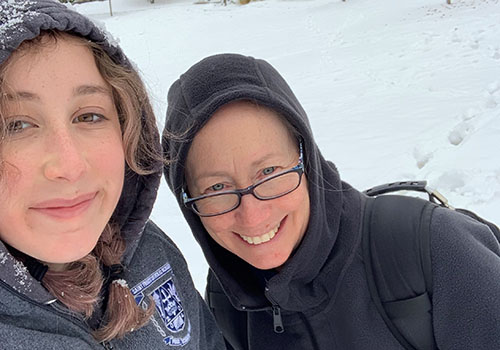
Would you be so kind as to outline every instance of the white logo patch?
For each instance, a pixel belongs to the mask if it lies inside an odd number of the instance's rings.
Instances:
[[[188,343],[191,337],[191,325],[185,314],[182,302],[176,290],[171,265],[167,263],[130,290],[133,294],[137,304],[145,308],[149,307],[150,299],[146,296],[151,296],[155,303],[157,313],[159,320],[153,315],[151,321],[163,338],[164,343],[171,346],[183,346]]]

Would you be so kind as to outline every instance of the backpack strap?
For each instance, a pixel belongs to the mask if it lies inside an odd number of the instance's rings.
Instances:
[[[412,197],[392,195],[366,199],[363,228],[363,255],[368,285],[372,299],[379,313],[389,329],[402,346],[407,350],[437,349],[435,344],[432,323],[432,278],[430,248],[430,224],[432,212],[436,205],[428,201]]]

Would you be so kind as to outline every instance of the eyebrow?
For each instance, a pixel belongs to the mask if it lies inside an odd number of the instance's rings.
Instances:
[[[278,158],[280,155],[273,153],[269,153],[263,157],[252,162],[250,166],[253,168],[260,166],[264,163],[269,161],[269,160],[274,158]]]
[[[110,89],[104,86],[100,85],[83,85],[76,87],[73,91],[73,95],[78,95],[76,96],[85,95],[100,94],[104,94],[109,96],[111,93]]]
[[[18,100],[30,100],[28,101],[35,100],[40,100],[40,97],[36,94],[30,92],[24,91],[16,91],[12,93],[5,93],[4,95],[9,101]]]
[[[197,176],[201,179],[204,179],[209,178],[216,177],[214,178],[228,176],[227,172],[223,171],[209,170],[207,171],[202,173]],[[261,158],[254,161],[250,164],[250,168],[256,168],[260,166],[264,163],[279,156],[278,154],[274,153],[269,153]]]
[[[103,94],[108,96],[112,95],[110,89],[104,86],[100,85],[91,85],[85,84],[87,85],[81,85],[73,89],[73,96],[80,96],[96,94]],[[10,101],[16,100],[39,101],[41,100],[40,96],[34,93],[27,91],[16,91],[4,94],[5,97]]]

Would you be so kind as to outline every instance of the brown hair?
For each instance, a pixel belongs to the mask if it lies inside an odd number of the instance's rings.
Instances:
[[[121,125],[126,163],[131,170],[140,175],[150,174],[159,170],[159,164],[163,163],[161,151],[158,146],[155,117],[142,81],[134,69],[114,62],[110,56],[97,44],[80,37],[55,31],[46,31],[34,39],[24,42],[9,59],[0,66],[0,127],[1,135],[5,135],[6,127],[2,113],[4,100],[8,88],[3,79],[13,57],[42,49],[47,42],[55,44],[61,39],[73,40],[87,47],[93,53],[96,65],[104,80],[111,86]],[[68,264],[64,271],[54,271],[49,269],[41,282],[57,299],[71,310],[82,314],[89,319],[102,298],[100,294],[104,284],[104,278],[100,265],[109,267],[120,264],[126,245],[117,226],[110,222],[103,231],[93,251],[81,259]],[[136,304],[129,288],[123,280],[116,280],[109,284],[107,303],[104,319],[99,329],[94,332],[94,337],[99,341],[107,341],[124,335],[146,324],[154,311],[154,301],[146,311]]]

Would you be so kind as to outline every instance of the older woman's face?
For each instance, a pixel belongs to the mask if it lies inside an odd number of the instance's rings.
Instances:
[[[272,174],[287,170],[297,165],[299,159],[298,144],[290,135],[281,121],[272,111],[258,107],[247,102],[237,102],[221,107],[195,137],[187,157],[186,172],[189,193],[192,197],[217,191],[244,188]],[[300,242],[307,228],[309,217],[309,197],[304,174],[301,185],[294,191],[282,197],[265,201],[259,200],[251,195],[243,196],[239,207],[232,211],[221,215],[201,218],[202,223],[212,238],[223,247],[259,269],[268,269],[281,266],[288,258]]]
[[[59,39],[57,44],[49,43],[42,49],[15,57],[5,76],[5,82],[9,89],[5,115],[8,132],[2,143],[2,171],[0,175],[0,239],[23,252],[47,263],[58,264],[74,261],[86,255],[92,250],[115,208],[120,196],[124,179],[124,155],[119,120],[109,87],[99,73],[91,51],[70,38]]]

